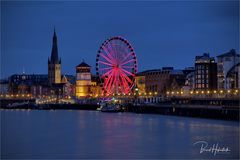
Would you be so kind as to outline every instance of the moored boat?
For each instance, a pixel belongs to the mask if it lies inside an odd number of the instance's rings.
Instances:
[[[102,102],[101,101],[100,106],[97,110],[99,110],[103,112],[120,112],[121,111],[121,107],[119,103],[118,104],[116,100],[114,101],[110,101]]]

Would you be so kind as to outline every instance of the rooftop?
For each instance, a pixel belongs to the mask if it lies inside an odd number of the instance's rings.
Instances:
[[[82,63],[81,63],[77,66],[75,67],[92,67],[83,61]]]
[[[236,57],[234,56],[240,57],[240,55],[236,53],[236,50],[235,49],[231,49],[230,51],[217,56],[218,57]]]

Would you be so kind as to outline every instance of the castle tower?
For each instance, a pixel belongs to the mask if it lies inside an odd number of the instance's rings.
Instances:
[[[58,51],[57,42],[57,38],[55,30],[55,27],[54,29],[53,42],[52,46],[52,50],[50,60],[48,57],[48,80],[49,84],[57,83],[61,83],[61,59],[58,58]]]
[[[77,66],[76,67],[76,97],[80,98],[83,97],[89,96],[91,91],[91,67],[83,61],[82,63]]]

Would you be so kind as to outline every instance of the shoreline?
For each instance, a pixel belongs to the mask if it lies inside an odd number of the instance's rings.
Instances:
[[[185,104],[180,105],[164,104],[166,105],[161,104],[149,105],[138,105],[136,106],[128,104],[128,105],[123,106],[121,111],[124,112],[128,112],[146,114],[151,114],[170,115],[188,117],[204,118],[211,119],[229,120],[232,121],[239,121],[240,113],[240,111],[239,106],[220,106],[198,105],[189,105]],[[14,107],[0,106],[0,109],[20,109],[41,110],[96,110],[96,112],[99,105],[95,104],[49,104],[41,105],[29,104],[25,104],[23,105]]]

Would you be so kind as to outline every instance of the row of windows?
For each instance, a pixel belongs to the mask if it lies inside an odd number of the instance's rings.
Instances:
[[[209,82],[208,79],[204,80],[200,79],[198,79],[197,78],[196,83],[208,83]]]
[[[157,75],[168,74],[170,72],[168,71],[161,71],[157,72],[150,72],[146,74],[148,75]]]
[[[169,74],[160,74],[156,75],[147,75],[146,78],[147,79],[162,78],[166,78],[169,77]]]
[[[209,67],[210,66],[202,65],[197,65],[196,68],[196,70],[202,69],[205,70],[203,69],[208,69]]]
[[[208,74],[208,70],[197,70],[197,72],[195,73],[200,74]]]
[[[156,92],[158,88],[157,89],[157,85],[151,85],[147,87],[146,86],[146,90],[154,92]]]
[[[80,72],[90,72],[90,69],[86,69],[78,68],[77,69],[78,74]]]
[[[196,75],[195,79],[196,78],[197,79],[208,79],[208,75]]]
[[[207,84],[196,84],[195,87],[200,89],[203,88],[208,88],[210,86]]]

